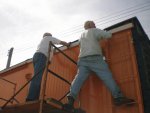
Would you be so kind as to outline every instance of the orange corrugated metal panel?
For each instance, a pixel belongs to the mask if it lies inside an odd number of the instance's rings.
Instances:
[[[16,68],[8,72],[2,74],[1,76],[7,80],[8,80],[16,84],[16,87],[13,87],[15,86],[7,82],[0,79],[0,98],[8,99],[7,100],[11,98],[14,94],[15,93],[27,82],[26,75],[27,74],[31,74],[31,70],[32,70],[31,66],[33,65],[29,64],[31,65],[26,64],[26,65]],[[25,102],[25,100],[28,90],[28,86],[23,89],[25,90],[23,90],[14,98],[18,100],[16,101],[19,101],[19,103],[21,103]],[[0,106],[1,106],[7,101],[4,101],[1,99],[0,102]],[[14,103],[8,103],[11,104],[16,104],[17,102],[15,101],[12,102]]]
[[[51,66],[50,64],[50,69],[59,75],[71,82],[73,80],[75,73],[76,75],[77,66],[73,63],[71,62],[65,57],[61,54],[60,53],[56,53],[53,58],[52,61]],[[63,81],[54,76],[49,73],[48,76],[47,90],[47,94],[45,94],[51,97],[55,97],[53,98],[59,99],[68,92],[70,86]],[[77,61],[78,56],[77,56],[79,51],[77,47],[72,47],[74,48],[71,48],[65,51],[63,51],[73,59],[76,61]]]
[[[78,98],[76,102],[76,106],[79,106],[78,102],[80,101],[81,108],[83,108],[88,113],[143,113],[143,107],[142,98],[139,79],[138,71],[136,62],[136,58],[134,48],[132,41],[132,36],[131,29],[130,29],[115,33],[112,38],[107,41],[100,42],[103,46],[103,50],[106,57],[106,60],[108,63],[115,79],[123,92],[126,96],[135,99],[137,102],[136,106],[129,107],[124,107],[126,106],[118,107],[114,106],[112,98],[110,93],[106,88],[102,82],[102,81],[98,79],[99,78],[93,74],[95,73],[92,73],[88,80],[85,83],[81,90]],[[71,62],[59,52],[55,53],[51,64],[49,68],[56,73],[71,82],[74,78],[75,75],[77,71],[77,66]],[[69,89],[70,86],[63,81],[61,80],[49,73],[48,76],[47,81],[46,94],[46,98],[51,97],[58,99],[59,99],[70,90]],[[23,67],[18,67],[14,70],[13,70],[8,73],[3,73],[3,77],[7,79],[16,83],[17,84],[16,91],[23,85],[28,81],[25,78],[26,74],[32,74],[33,70],[32,63],[28,64],[24,64],[26,65]],[[76,46],[63,51],[66,53],[66,54],[76,61],[78,60],[79,48],[80,47]],[[4,97],[8,97],[8,98],[12,96],[11,90],[12,90],[12,86],[7,86],[7,89],[11,89],[8,92],[5,88],[6,84],[2,86],[0,86],[0,90],[4,90],[7,92],[2,92],[1,91],[0,96]],[[16,97],[21,103],[25,101],[26,96],[28,92],[28,87],[27,87]],[[66,102],[66,98],[62,100],[64,101],[62,102]],[[2,105],[3,101],[0,101],[0,105]],[[1,81],[0,83],[3,84]]]
[[[133,43],[132,42],[132,36],[130,28],[129,30],[124,30],[124,31],[113,34],[113,37],[107,41],[102,42],[103,47],[106,58],[106,60],[108,63],[112,71],[114,77],[118,84],[121,88],[122,92],[128,97],[135,99],[138,103],[134,106],[130,107],[118,107],[114,106],[110,92],[108,91],[101,81],[93,74],[89,78],[84,85],[81,90],[78,100],[80,100],[81,107],[86,110],[87,113],[143,113],[143,107],[142,103],[140,87],[139,78],[137,67],[136,60]],[[55,53],[50,68],[52,70],[66,79],[70,81],[72,81],[76,73],[77,69],[76,65],[75,65],[62,55],[59,53]],[[50,74],[49,74],[48,78],[47,91],[46,96],[49,97],[49,96],[58,99],[62,97],[69,89],[69,85],[58,79]],[[77,62],[77,57],[79,53],[79,47],[77,46],[76,47],[63,51]],[[66,97],[63,101],[64,102],[66,101]],[[76,105],[78,105],[77,102]]]
[[[0,80],[0,90],[1,94],[0,92],[0,98],[7,99],[11,97],[9,96],[12,96],[14,94],[16,85],[14,84],[12,84],[1,79]],[[5,101],[1,99],[0,106],[4,104]],[[1,92],[5,92],[5,96],[4,93]]]

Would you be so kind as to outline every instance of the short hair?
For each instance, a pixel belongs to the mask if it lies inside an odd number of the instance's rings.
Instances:
[[[95,27],[95,23],[92,21],[86,21],[84,24],[84,28],[86,29],[93,28],[93,24]]]
[[[43,34],[43,37],[48,36],[52,36],[52,34],[47,32]]]

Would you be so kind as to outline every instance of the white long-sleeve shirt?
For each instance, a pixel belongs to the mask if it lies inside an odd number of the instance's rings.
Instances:
[[[54,44],[60,44],[61,41],[58,39],[54,37],[50,36],[45,36],[40,42],[37,48],[36,52],[38,52],[43,53],[47,58],[48,56],[49,43],[50,41]],[[50,60],[52,58],[53,54],[53,49],[51,49]]]
[[[79,38],[80,46],[80,52],[79,57],[83,57],[93,55],[102,55],[102,51],[99,43],[100,39],[107,38],[109,38],[113,35],[109,32],[107,32],[103,30],[101,30],[97,28],[90,28],[92,29],[88,29],[84,31],[81,35],[80,40]]]

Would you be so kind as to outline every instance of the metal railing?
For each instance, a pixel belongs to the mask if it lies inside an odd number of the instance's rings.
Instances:
[[[4,109],[7,105],[10,101],[11,103],[11,100],[13,100],[25,87],[37,76],[40,71],[28,81],[16,92],[13,96],[9,99],[8,100],[1,108],[2,109]]]
[[[2,98],[0,98],[0,100],[6,101],[7,102],[9,100]],[[13,100],[18,103],[20,102],[18,100],[14,98]],[[9,102],[13,104],[13,101]]]
[[[0,77],[0,79],[14,86],[13,89],[13,96],[15,94],[16,86],[17,84],[8,80],[4,78]],[[20,101],[16,101],[18,100],[14,98],[11,102],[13,105],[13,100],[15,100],[18,104],[19,102]],[[9,100],[6,99],[1,97],[0,100],[7,101]]]

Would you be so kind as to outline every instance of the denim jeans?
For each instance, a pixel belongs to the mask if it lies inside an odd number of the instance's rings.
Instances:
[[[40,91],[42,77],[46,64],[47,57],[43,54],[41,53],[35,53],[33,57],[34,74],[34,77],[32,81],[31,82],[28,95],[26,100],[29,101],[37,100],[39,99]]]
[[[113,78],[112,75],[111,71],[110,71],[106,62],[104,61],[102,56],[100,55],[92,55],[94,56],[89,56],[80,58],[78,62],[78,70],[77,74],[74,79],[72,83],[70,89],[70,93],[66,96],[71,96],[75,99],[76,99],[81,87],[82,87],[83,84],[88,77],[91,72],[94,72],[103,82],[111,92],[113,97],[115,98],[120,97],[124,96],[123,95],[120,90]]]

